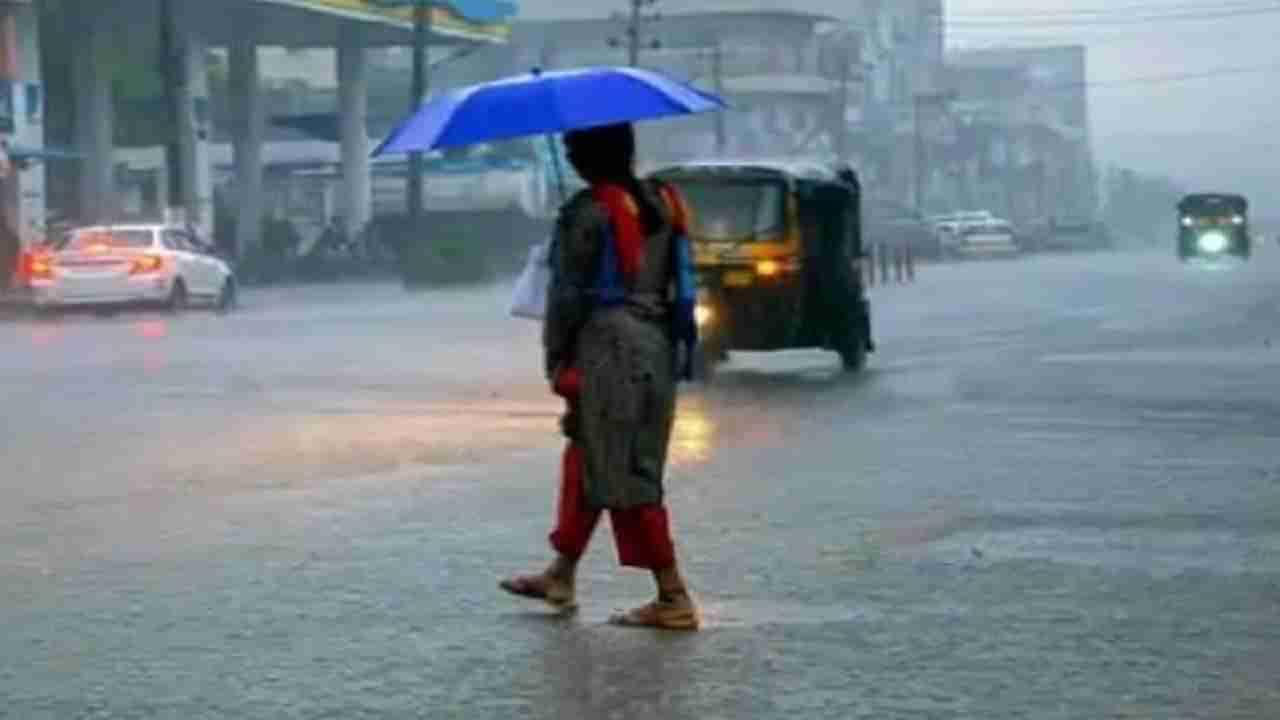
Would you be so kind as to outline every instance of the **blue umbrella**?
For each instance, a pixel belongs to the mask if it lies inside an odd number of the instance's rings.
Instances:
[[[393,131],[374,152],[375,156],[396,153],[421,152],[528,136],[545,135],[624,122],[632,122],[725,109],[723,100],[660,73],[632,68],[600,67],[573,70],[538,72],[445,92],[423,104],[420,109]]]

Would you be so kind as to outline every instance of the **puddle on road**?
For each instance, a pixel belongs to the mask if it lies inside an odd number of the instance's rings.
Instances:
[[[1041,560],[1167,577],[1193,572],[1233,575],[1245,573],[1280,574],[1280,535],[1245,537],[1233,532],[1209,532],[1201,531],[1173,532],[1148,529],[1112,530],[1043,527],[1011,531],[962,534],[933,546],[934,553],[962,557],[978,548],[985,563],[1015,560]]]
[[[1263,347],[1247,346],[1243,347],[1208,350],[1179,349],[1119,352],[1062,354],[1045,355],[1038,360],[1043,364],[1072,365],[1124,365],[1143,368],[1154,367],[1182,368],[1186,369],[1207,367],[1212,368],[1259,369],[1280,366],[1280,351]]]
[[[823,625],[843,623],[872,623],[883,619],[883,613],[874,609],[859,607],[854,603],[838,606],[752,600],[722,599],[712,596],[699,596],[699,605],[702,618],[701,634],[723,630],[741,629],[788,625]],[[636,630],[612,625],[609,621],[616,610],[581,610],[572,616],[562,616],[550,611],[521,613],[517,616],[526,620],[551,624],[576,624],[605,631],[614,631],[634,634]]]

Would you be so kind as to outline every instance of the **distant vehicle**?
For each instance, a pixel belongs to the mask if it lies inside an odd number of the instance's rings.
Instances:
[[[1114,242],[1105,225],[1089,220],[1063,220],[1052,218],[1032,233],[1034,237],[1032,242],[1036,250],[1063,251],[1108,250],[1113,248]]]
[[[942,216],[934,221],[942,256],[952,258],[991,256],[1011,256],[1019,254],[1022,250],[1012,224],[986,211],[975,211]]]
[[[1231,194],[1193,194],[1185,197],[1178,203],[1179,229],[1177,245],[1179,258],[1184,262],[1194,258],[1213,258],[1231,255],[1247,260],[1251,256],[1252,246],[1248,218],[1248,202],[1243,196]]]
[[[871,203],[864,210],[864,241],[868,248],[878,245],[890,247],[910,247],[916,256],[931,259],[939,259],[943,253],[939,236],[933,224],[911,209],[896,205]]]
[[[34,307],[45,309],[76,306],[159,305],[177,312],[193,302],[207,303],[225,312],[235,307],[238,287],[232,268],[210,245],[183,227],[158,224],[86,227],[73,230],[60,240],[28,256],[22,278]]]
[[[929,217],[927,220],[936,230],[953,232],[957,231],[964,225],[983,222],[997,218],[989,211],[964,211]]]

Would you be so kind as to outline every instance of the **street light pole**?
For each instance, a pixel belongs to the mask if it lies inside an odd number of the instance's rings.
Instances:
[[[914,199],[917,213],[923,216],[925,211],[923,199],[924,187],[924,168],[925,162],[924,157],[925,151],[921,118],[925,97],[917,94],[914,99],[915,105],[913,110],[914,130]]]
[[[160,68],[163,79],[167,121],[167,129],[164,148],[167,182],[166,208],[174,210],[184,205],[183,173],[179,145],[179,135],[182,118],[180,83],[184,82],[184,74],[178,70],[180,61],[175,35],[175,18],[172,0],[162,0],[160,10]]]
[[[847,51],[841,53],[840,72],[840,98],[838,111],[836,119],[836,148],[838,160],[843,163],[848,160],[849,131],[848,126],[848,113],[850,94],[851,72],[851,57]]]
[[[926,152],[926,146],[921,119],[925,105],[936,105],[950,102],[955,99],[955,94],[950,92],[942,93],[923,93],[915,95],[913,116],[915,141],[914,156],[915,171],[914,179],[915,205],[919,213],[924,214],[925,172],[927,163]]]
[[[723,59],[723,44],[717,39],[712,46],[712,67],[714,91],[717,97],[724,98]],[[717,155],[723,155],[727,148],[727,135],[725,114],[722,110],[715,113],[715,138]]]
[[[413,71],[410,110],[412,116],[426,99],[429,82],[427,56],[431,18],[428,6],[428,0],[414,0]],[[419,150],[409,154],[409,162],[407,192],[407,204],[409,217],[415,224],[421,220],[424,208],[423,154]]]

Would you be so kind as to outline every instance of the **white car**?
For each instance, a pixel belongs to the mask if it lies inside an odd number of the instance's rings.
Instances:
[[[938,225],[939,241],[943,254],[950,257],[1009,255],[1018,255],[1021,251],[1014,229],[1009,222],[988,214],[983,215],[966,215]]]
[[[229,310],[236,305],[237,286],[233,270],[208,245],[182,227],[156,224],[84,227],[74,230],[59,242],[36,253],[29,259],[25,278],[33,304],[38,308],[134,304],[154,304],[178,311],[193,302],[207,303],[221,310]]]

